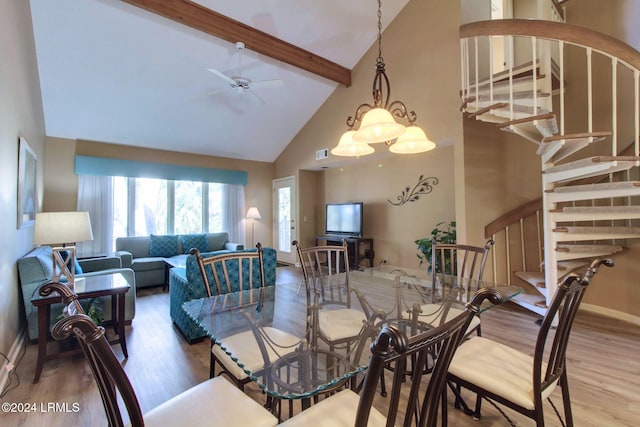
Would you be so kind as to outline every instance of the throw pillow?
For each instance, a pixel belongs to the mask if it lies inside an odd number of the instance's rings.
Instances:
[[[194,248],[198,249],[200,253],[204,253],[209,251],[208,242],[206,234],[187,234],[181,236],[183,251],[184,249],[184,253],[189,253],[190,249]]]
[[[149,252],[151,257],[170,257],[178,254],[178,235],[156,235],[150,234],[150,248]]]
[[[83,274],[83,270],[78,261],[75,257],[73,266],[74,270],[74,275],[76,275]],[[64,250],[66,251],[60,251],[60,252],[62,259],[66,262],[68,258],[70,255],[69,251]]]

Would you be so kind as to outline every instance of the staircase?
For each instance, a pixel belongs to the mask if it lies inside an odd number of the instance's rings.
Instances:
[[[637,177],[640,164],[640,53],[624,43],[595,31],[558,22],[513,19],[477,22],[460,27],[462,62],[461,110],[468,118],[496,124],[500,130],[520,135],[524,143],[536,143],[541,166],[542,197],[508,213],[487,226],[485,234],[507,247],[493,251],[505,256],[493,256],[494,276],[501,270],[506,271],[507,282],[516,281],[527,289],[516,302],[537,313],[544,314],[562,276],[589,263],[592,258],[613,255],[624,250],[626,239],[640,238],[640,229],[633,220],[640,218],[640,182]],[[583,118],[567,117],[566,84],[581,84],[585,82],[586,113]],[[493,71],[494,43],[501,36],[512,55],[504,60],[513,66],[499,72]],[[569,60],[573,67],[570,73],[564,66]],[[575,70],[576,64],[583,64],[584,70]],[[567,133],[566,128],[578,129]]]

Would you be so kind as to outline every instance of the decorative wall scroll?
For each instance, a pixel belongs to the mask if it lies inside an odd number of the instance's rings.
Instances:
[[[418,182],[412,189],[408,185],[397,198],[397,202],[393,202],[388,199],[387,201],[391,204],[395,206],[399,206],[404,204],[408,202],[413,202],[419,199],[419,195],[428,194],[433,190],[433,186],[437,185],[439,181],[437,177],[430,177],[424,178],[424,176],[420,175]]]

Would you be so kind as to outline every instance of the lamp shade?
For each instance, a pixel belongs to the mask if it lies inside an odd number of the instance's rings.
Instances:
[[[393,145],[391,145],[389,149],[391,152],[403,154],[411,154],[429,151],[436,147],[435,143],[427,138],[423,130],[416,126],[410,126],[406,128],[405,133],[400,136]]]
[[[246,217],[246,219],[256,220],[257,219],[261,219],[261,216],[257,208],[258,207],[250,207],[247,212]]]
[[[353,136],[354,141],[362,143],[378,143],[392,140],[400,136],[404,131],[405,127],[395,121],[393,117],[389,111],[383,108],[373,108],[366,113],[362,119],[361,125],[359,129]]]
[[[88,212],[77,212],[45,212],[36,214],[34,233],[34,244],[59,244],[74,243],[93,239],[92,229]]]
[[[331,150],[331,153],[337,156],[358,156],[367,155],[373,153],[375,150],[367,144],[354,141],[352,136],[357,132],[353,130],[349,130],[344,133],[341,137],[338,145]]]

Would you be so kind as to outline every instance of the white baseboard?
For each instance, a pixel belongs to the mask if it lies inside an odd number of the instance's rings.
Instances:
[[[579,309],[589,312],[602,315],[637,325],[640,325],[640,317],[634,316],[630,314],[615,310],[591,304],[582,303]]]
[[[26,344],[27,336],[25,327],[18,334],[7,356],[11,363],[16,364],[18,357],[20,357],[23,348]],[[7,361],[3,359],[2,364],[0,368],[0,391],[4,390],[8,383],[9,377],[9,373],[7,369],[6,370]]]

